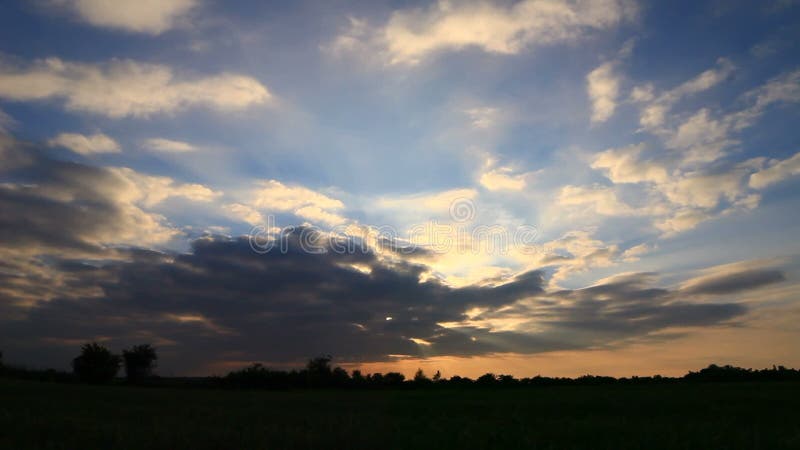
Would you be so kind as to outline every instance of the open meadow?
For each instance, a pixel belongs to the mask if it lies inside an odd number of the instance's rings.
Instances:
[[[263,391],[78,385],[2,379],[0,383],[0,448],[18,449],[372,449],[673,449],[800,449],[800,382],[749,383],[671,383],[644,385],[469,388],[366,390],[309,390]]]

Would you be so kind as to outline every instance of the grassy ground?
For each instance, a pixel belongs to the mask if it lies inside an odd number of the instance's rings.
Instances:
[[[576,386],[510,389],[362,391],[293,391],[285,392],[170,389],[72,385],[0,380],[0,449],[371,449],[596,449],[800,449],[800,383],[774,383],[690,384],[635,386]]]

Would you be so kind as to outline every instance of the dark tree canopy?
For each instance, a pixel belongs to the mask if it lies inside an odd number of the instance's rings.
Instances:
[[[123,356],[125,367],[126,377],[129,381],[134,382],[140,381],[152,376],[152,372],[156,365],[157,358],[156,350],[148,344],[134,346],[127,350],[123,350]]]
[[[81,354],[72,361],[73,370],[77,377],[82,381],[90,383],[105,383],[111,381],[116,375],[120,367],[121,359],[119,356],[112,353],[105,347],[95,342],[85,344],[81,348]]]

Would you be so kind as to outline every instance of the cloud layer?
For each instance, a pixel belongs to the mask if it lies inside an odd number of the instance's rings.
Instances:
[[[196,106],[204,106],[223,111],[238,110],[270,101],[271,95],[267,88],[254,78],[237,74],[225,73],[213,76],[188,79],[176,77],[172,69],[166,66],[139,62],[131,60],[113,60],[104,64],[92,64],[64,61],[58,58],[48,58],[23,66],[15,66],[0,59],[0,98],[16,101],[37,101],[53,99],[62,99],[67,110],[82,111],[114,118],[133,117],[147,117],[155,114],[172,113]]]

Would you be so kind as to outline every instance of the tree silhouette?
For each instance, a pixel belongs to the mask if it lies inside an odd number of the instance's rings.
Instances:
[[[419,368],[415,374],[413,380],[415,384],[420,385],[426,385],[432,382],[431,381],[427,376],[426,376],[421,368]]]
[[[121,359],[119,356],[112,353],[105,347],[95,342],[84,344],[81,348],[81,354],[72,361],[73,370],[77,377],[82,381],[90,383],[104,383],[112,380],[116,375],[120,367]]]
[[[153,347],[148,344],[137,345],[127,350],[123,350],[123,356],[125,367],[126,378],[131,382],[139,382],[151,376],[152,372],[156,365],[157,356],[156,351]]]
[[[330,362],[332,357],[329,355],[315,357],[309,360],[306,366],[308,385],[314,387],[322,387],[329,386],[333,377],[332,370],[330,366]]]
[[[495,374],[491,373],[487,373],[477,378],[476,383],[480,385],[494,385],[497,381],[497,377]]]

